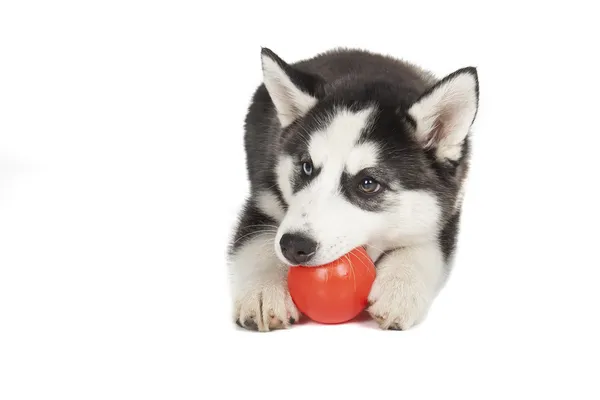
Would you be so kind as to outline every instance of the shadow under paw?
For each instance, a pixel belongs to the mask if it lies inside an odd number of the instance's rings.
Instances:
[[[238,326],[244,329],[255,331],[269,331],[274,330],[285,329],[297,322],[294,317],[289,317],[285,322],[278,318],[273,315],[270,315],[268,321],[257,323],[256,317],[252,316],[246,317],[242,322],[239,318],[235,321]]]

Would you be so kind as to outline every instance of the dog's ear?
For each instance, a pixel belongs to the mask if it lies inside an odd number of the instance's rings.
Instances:
[[[316,95],[318,87],[321,83],[320,77],[306,73],[290,66],[271,50],[263,47],[261,53],[262,59],[263,81],[267,90],[276,109],[278,117],[282,127],[287,126],[310,110],[318,101]]]
[[[438,159],[442,161],[446,160],[457,161],[461,155],[463,142],[469,133],[477,113],[479,100],[479,84],[476,68],[468,67],[456,71],[442,79],[425,93],[414,103],[410,106],[408,113],[415,124],[415,134],[417,139],[426,150],[433,150]]]

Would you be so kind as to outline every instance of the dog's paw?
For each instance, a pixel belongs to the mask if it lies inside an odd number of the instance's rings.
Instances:
[[[430,302],[429,298],[426,294],[426,289],[411,277],[400,274],[391,274],[387,273],[377,277],[372,287],[369,297],[369,306],[367,310],[373,319],[378,322],[379,326],[383,329],[398,330],[407,330],[417,325],[425,318]]]
[[[243,328],[264,332],[279,329],[284,329],[289,327],[300,319],[300,314],[293,302],[286,286],[284,282],[265,285],[258,285],[246,291],[236,302],[235,320],[238,325]]]

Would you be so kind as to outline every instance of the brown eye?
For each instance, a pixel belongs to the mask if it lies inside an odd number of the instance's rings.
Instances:
[[[375,180],[373,178],[367,177],[362,180],[359,185],[360,190],[368,194],[372,194],[377,192],[381,189],[381,185]]]

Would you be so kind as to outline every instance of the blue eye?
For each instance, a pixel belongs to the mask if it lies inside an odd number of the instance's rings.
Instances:
[[[309,162],[304,162],[302,163],[302,167],[303,173],[307,176],[311,176],[311,175],[313,171],[313,167],[311,163]]]

